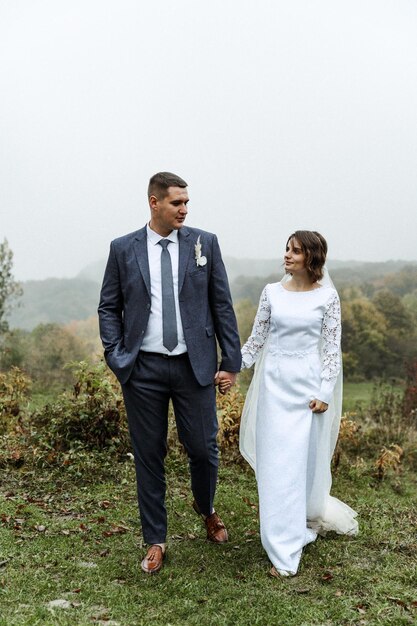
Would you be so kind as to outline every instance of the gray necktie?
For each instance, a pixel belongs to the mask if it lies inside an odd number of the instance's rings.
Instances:
[[[163,345],[170,351],[174,350],[178,343],[177,328],[172,269],[171,258],[167,248],[170,242],[168,239],[163,239],[158,242],[162,246],[161,259],[161,273],[162,295],[162,308],[163,330]]]

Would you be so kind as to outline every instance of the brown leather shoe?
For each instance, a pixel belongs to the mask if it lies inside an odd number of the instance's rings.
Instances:
[[[228,540],[228,533],[226,528],[224,524],[216,512],[215,512],[208,516],[205,516],[201,513],[195,500],[193,501],[193,507],[196,512],[203,520],[206,527],[207,533],[207,539],[212,542],[219,544],[226,543]]]
[[[152,545],[148,550],[146,555],[141,564],[141,568],[145,573],[150,574],[154,574],[160,571],[162,567],[165,556],[166,550],[162,550],[161,546],[157,545]]]

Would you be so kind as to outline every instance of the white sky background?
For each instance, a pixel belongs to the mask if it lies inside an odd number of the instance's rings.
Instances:
[[[417,259],[417,6],[416,0],[211,0],[203,3],[196,0],[0,0],[0,241],[6,236],[14,253],[14,274],[19,280],[74,275],[85,265],[106,256],[110,240],[144,225],[149,215],[146,192],[149,177],[157,171],[169,169],[189,182],[190,210],[186,223],[218,233],[224,256],[281,258],[286,236],[296,228],[317,229],[328,238],[331,258],[364,260]]]

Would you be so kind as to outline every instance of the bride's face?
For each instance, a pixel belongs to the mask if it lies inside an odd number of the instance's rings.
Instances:
[[[293,274],[305,270],[305,256],[301,249],[301,245],[296,238],[293,238],[288,241],[288,243],[286,247],[286,251],[284,257],[284,264],[286,272]]]

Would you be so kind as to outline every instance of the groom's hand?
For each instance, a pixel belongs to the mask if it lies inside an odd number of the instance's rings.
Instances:
[[[222,395],[226,394],[230,388],[236,383],[237,373],[231,372],[222,371],[218,371],[215,376],[214,380],[214,384],[219,386],[219,390]]]

